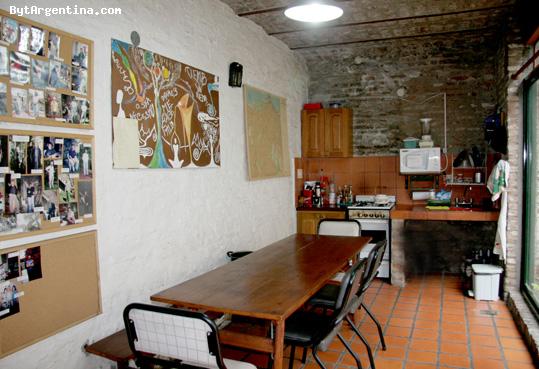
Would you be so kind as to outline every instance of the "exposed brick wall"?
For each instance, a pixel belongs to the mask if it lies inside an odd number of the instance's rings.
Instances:
[[[485,117],[495,112],[497,100],[496,91],[496,58],[498,47],[497,38],[492,34],[459,34],[417,39],[389,41],[337,47],[329,47],[310,52],[303,52],[307,62],[311,79],[309,90],[310,101],[317,102],[341,101],[354,110],[354,155],[382,155],[397,152],[402,146],[402,139],[409,136],[420,137],[419,117],[433,117],[432,135],[436,145],[443,145],[443,100],[441,96],[423,104],[418,103],[437,93],[446,92],[448,97],[447,107],[448,141],[450,151],[459,151],[463,148],[483,144],[483,121]],[[399,99],[399,95],[414,102],[409,102]]]
[[[508,62],[507,41],[505,37],[499,38],[499,43],[496,52],[495,63],[496,85],[496,101],[500,111],[507,112],[507,88],[509,81],[508,82],[509,77],[507,71],[508,66]]]
[[[522,177],[523,137],[523,109],[521,101],[521,84],[523,80],[531,71],[531,69],[521,74],[517,80],[508,79],[507,89],[507,116],[508,138],[508,158],[511,168],[511,175],[509,185],[507,234],[508,251],[507,254],[505,288],[506,290],[515,289],[519,289],[520,284],[521,256],[522,242],[521,238],[522,226],[522,204],[523,181]],[[508,60],[508,65],[507,74],[510,75],[516,72],[521,65],[528,59],[531,54],[531,50],[521,44],[510,43],[507,50]]]
[[[514,34],[508,33],[506,50],[507,66],[504,72],[506,84],[499,97],[506,97],[505,110],[507,114],[508,142],[508,160],[511,166],[511,175],[509,183],[507,236],[507,253],[505,286],[504,290],[510,292],[506,299],[516,321],[527,342],[530,351],[536,355],[539,351],[539,325],[520,293],[522,250],[522,224],[523,194],[523,167],[522,163],[523,151],[524,128],[522,98],[522,82],[532,71],[531,67],[520,74],[518,78],[514,80],[510,78],[532,54],[531,48],[526,46]]]

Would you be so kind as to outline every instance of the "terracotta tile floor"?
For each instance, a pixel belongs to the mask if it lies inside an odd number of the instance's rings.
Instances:
[[[434,368],[521,369],[534,368],[532,360],[507,308],[503,302],[479,302],[464,296],[460,288],[460,278],[453,276],[435,275],[421,277],[411,280],[406,287],[401,289],[379,281],[375,282],[368,292],[366,301],[383,325],[388,349],[384,352],[380,346],[376,328],[370,319],[361,314],[360,328],[372,346],[376,346],[375,355],[376,369],[429,369]],[[336,338],[328,350],[319,354],[328,369],[351,369],[356,368],[355,362]],[[370,368],[365,348],[348,326],[344,326],[342,334],[360,356],[364,369]],[[294,369],[320,369],[310,354],[306,364],[301,363],[301,349],[297,349]],[[289,363],[285,360],[285,369]]]

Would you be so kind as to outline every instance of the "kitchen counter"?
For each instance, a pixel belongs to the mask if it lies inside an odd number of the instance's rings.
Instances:
[[[390,215],[391,219],[412,220],[428,220],[451,221],[497,221],[499,216],[499,211],[488,211],[478,208],[467,209],[457,208],[452,208],[449,210],[427,210],[424,205],[396,205],[391,211]]]
[[[334,205],[325,205],[321,207],[311,207],[301,206],[297,206],[296,210],[299,211],[346,211],[346,207],[342,207]]]

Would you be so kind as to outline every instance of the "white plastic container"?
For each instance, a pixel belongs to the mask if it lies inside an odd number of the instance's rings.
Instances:
[[[474,298],[477,300],[482,300],[495,301],[499,299],[499,287],[500,275],[503,271],[503,268],[494,265],[484,264],[472,264],[473,276],[473,286]]]

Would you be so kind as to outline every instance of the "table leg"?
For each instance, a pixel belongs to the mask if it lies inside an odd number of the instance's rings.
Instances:
[[[275,326],[274,347],[274,369],[283,369],[284,341],[285,321],[274,321]]]

